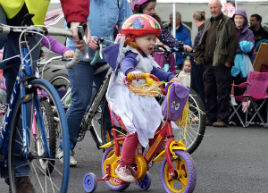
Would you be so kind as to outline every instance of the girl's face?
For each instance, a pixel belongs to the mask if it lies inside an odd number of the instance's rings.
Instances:
[[[245,22],[245,18],[243,16],[239,15],[235,15],[234,20],[236,28],[238,28],[238,29],[242,28]]]
[[[184,71],[188,73],[191,72],[191,65],[190,61],[185,61],[184,66]]]
[[[149,55],[154,51],[154,47],[156,42],[156,35],[152,34],[147,34],[149,35],[146,35],[138,37],[135,38],[135,41],[138,47],[142,50],[144,54]]]
[[[156,2],[149,2],[146,7],[142,10],[143,14],[146,14],[152,16],[157,12],[155,12]]]

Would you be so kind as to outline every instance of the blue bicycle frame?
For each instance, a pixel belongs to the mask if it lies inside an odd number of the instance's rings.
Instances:
[[[24,155],[27,160],[28,156],[28,149],[29,139],[27,133],[27,125],[29,125],[27,118],[27,111],[26,104],[22,101],[27,98],[25,90],[26,90],[25,86],[25,82],[30,78],[34,76],[32,68],[30,56],[29,51],[25,43],[24,42],[21,51],[23,60],[13,88],[12,93],[5,117],[3,127],[0,131],[0,167],[7,167],[7,162],[8,148],[10,132],[10,124],[12,120],[14,110],[17,103],[21,101],[17,99],[19,98],[22,100],[21,107],[22,113],[22,128],[23,138],[22,140]],[[44,149],[47,153],[50,158],[51,154],[48,145],[45,131],[44,130],[44,125],[41,116],[40,104],[37,93],[35,93],[35,97],[33,101],[36,107],[37,120],[41,126],[40,129],[41,134],[44,145]]]

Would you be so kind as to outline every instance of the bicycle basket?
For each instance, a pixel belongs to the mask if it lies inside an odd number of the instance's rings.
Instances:
[[[169,85],[167,86],[168,90],[168,92],[166,96],[162,105],[162,113],[165,118],[167,118],[172,121],[177,121],[180,117],[183,111],[183,109],[187,101],[189,94],[189,89],[180,83],[178,82],[172,82],[171,85]]]

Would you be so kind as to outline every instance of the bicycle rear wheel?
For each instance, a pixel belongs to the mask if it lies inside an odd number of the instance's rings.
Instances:
[[[205,113],[205,108],[203,103],[201,99],[197,93],[193,90],[191,88],[188,100],[189,102],[189,111],[188,122],[186,130],[185,137],[184,136],[184,128],[177,126],[173,121],[172,124],[175,138],[177,141],[182,140],[180,139],[185,138],[184,142],[187,148],[186,150],[188,153],[192,153],[197,149],[201,142],[203,138],[205,131],[205,122],[206,118]]]
[[[61,99],[64,96],[69,88],[70,84],[69,86],[70,82],[69,84],[68,74],[58,74],[54,75],[50,80],[48,80],[56,89]]]
[[[40,79],[36,79],[30,82],[31,88],[27,92],[27,96],[32,97],[30,101],[24,101],[31,110],[30,117],[26,119],[25,115],[22,115],[22,102],[18,101],[11,124],[11,130],[8,151],[8,168],[10,185],[12,192],[16,192],[16,177],[21,176],[29,176],[36,192],[67,192],[69,177],[69,136],[66,118],[61,102],[56,90],[50,83],[45,80]],[[48,116],[47,112],[41,111],[44,101],[49,101],[49,104],[55,106],[53,110],[53,118],[57,116],[57,120],[53,122],[54,132],[49,126],[47,120]],[[62,138],[62,147],[64,155],[62,161],[58,160],[56,154],[56,149],[59,145],[57,140],[53,140],[53,135],[57,135],[57,139]],[[22,123],[25,118],[28,122],[26,135],[23,136],[21,127]],[[28,142],[25,144],[22,143],[24,137],[28,137]],[[36,126],[33,127],[32,121],[36,119]],[[28,152],[26,151],[28,147]]]

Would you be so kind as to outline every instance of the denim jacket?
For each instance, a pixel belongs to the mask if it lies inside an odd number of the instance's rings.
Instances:
[[[88,17],[88,23],[92,37],[100,38],[104,38],[105,39],[104,44],[108,46],[109,45],[113,43],[114,39],[113,33],[114,31],[115,26],[121,27],[121,25],[125,19],[129,17],[132,13],[129,2],[126,0],[118,0],[119,4],[119,8],[118,5],[117,0],[91,0],[90,3],[90,14]],[[73,50],[76,48],[74,48],[75,44],[72,38],[67,38],[67,42],[66,43],[68,48],[69,48]],[[89,47],[90,56],[90,60],[92,60],[94,56],[95,52],[95,51],[90,48]],[[81,58],[83,58],[83,54]],[[98,61],[101,62],[103,61]]]

